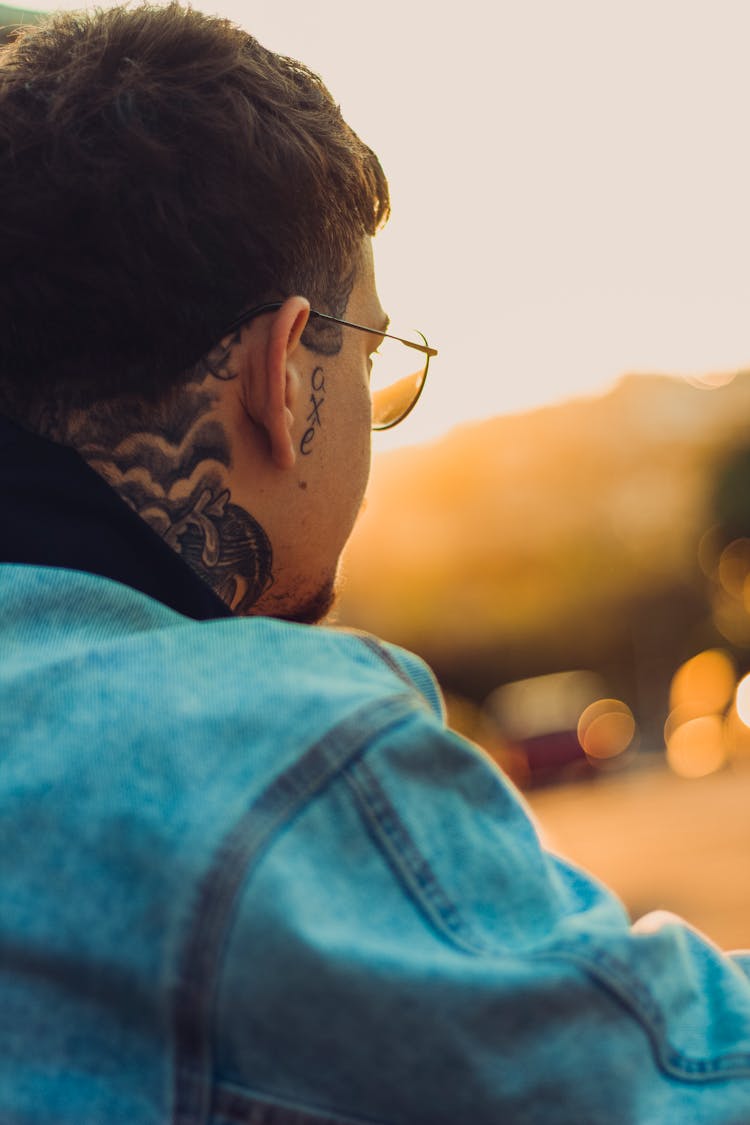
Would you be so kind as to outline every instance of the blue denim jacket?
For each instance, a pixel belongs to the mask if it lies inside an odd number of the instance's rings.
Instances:
[[[652,919],[632,930],[620,903],[591,878],[544,852],[520,796],[476,748],[445,729],[434,681],[416,657],[355,635],[261,619],[196,622],[110,579],[59,569],[0,565],[0,1117],[1,1125],[310,1125],[328,1122],[377,1125],[629,1125],[750,1123],[750,960],[728,957],[676,919]]]

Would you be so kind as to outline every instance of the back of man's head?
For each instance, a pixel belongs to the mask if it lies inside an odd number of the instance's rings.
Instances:
[[[363,235],[372,234],[388,215],[388,188],[377,159],[349,128],[322,82],[301,64],[268,51],[249,35],[226,21],[174,5],[55,16],[38,28],[28,28],[0,52],[0,408],[21,420],[32,419],[51,390],[80,405],[126,392],[148,400],[159,398],[216,343],[227,323],[247,306],[298,292],[329,313],[342,312]]]

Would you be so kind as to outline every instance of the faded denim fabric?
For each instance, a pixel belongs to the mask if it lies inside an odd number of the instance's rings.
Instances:
[[[750,985],[743,958],[728,958],[679,921],[653,919],[632,930],[620,903],[592,879],[544,852],[519,795],[477,749],[445,729],[435,682],[417,658],[369,638],[264,619],[195,622],[112,580],[64,570],[7,564],[0,567],[0,1116],[1,1125],[521,1125],[747,1125],[750,1120]]]

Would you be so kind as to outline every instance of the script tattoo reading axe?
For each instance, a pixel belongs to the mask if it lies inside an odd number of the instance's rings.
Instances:
[[[300,453],[307,456],[312,452],[311,446],[318,429],[322,428],[322,421],[320,413],[320,409],[325,400],[326,389],[324,372],[322,367],[318,366],[313,369],[311,376],[311,382],[312,392],[309,399],[310,409],[306,419],[308,426],[300,441]]]

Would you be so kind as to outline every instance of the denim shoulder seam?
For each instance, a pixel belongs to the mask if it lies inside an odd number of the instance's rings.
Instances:
[[[238,896],[249,871],[271,844],[275,836],[357,756],[363,753],[370,741],[421,707],[417,695],[401,693],[365,703],[329,730],[271,782],[247,807],[223,838],[195,891],[190,923],[180,951],[172,998],[172,1030],[174,1055],[172,1125],[204,1125],[209,1120],[211,1093],[211,1027],[214,1001],[220,972],[220,959]]]
[[[398,663],[379,640],[371,635],[363,633],[358,635],[363,644],[367,647],[384,663],[388,666],[391,671],[410,687],[413,692],[417,690],[415,685],[406,672]]]
[[[572,944],[547,947],[531,955],[539,959],[562,959],[573,963],[598,985],[614,996],[634,1014],[649,1036],[658,1063],[664,1072],[680,1080],[696,1082],[715,1080],[725,1080],[730,1077],[750,1077],[750,1052],[726,1052],[712,1058],[692,1056],[672,1046],[669,1041],[665,1019],[660,1007],[643,982],[636,978],[620,960],[604,950],[593,949],[587,944],[582,948]]]
[[[477,935],[441,883],[429,862],[418,847],[406,825],[366,762],[361,758],[347,766],[344,774],[366,827],[385,857],[408,896],[431,925],[453,944],[464,952],[476,955],[491,953],[490,947]]]

